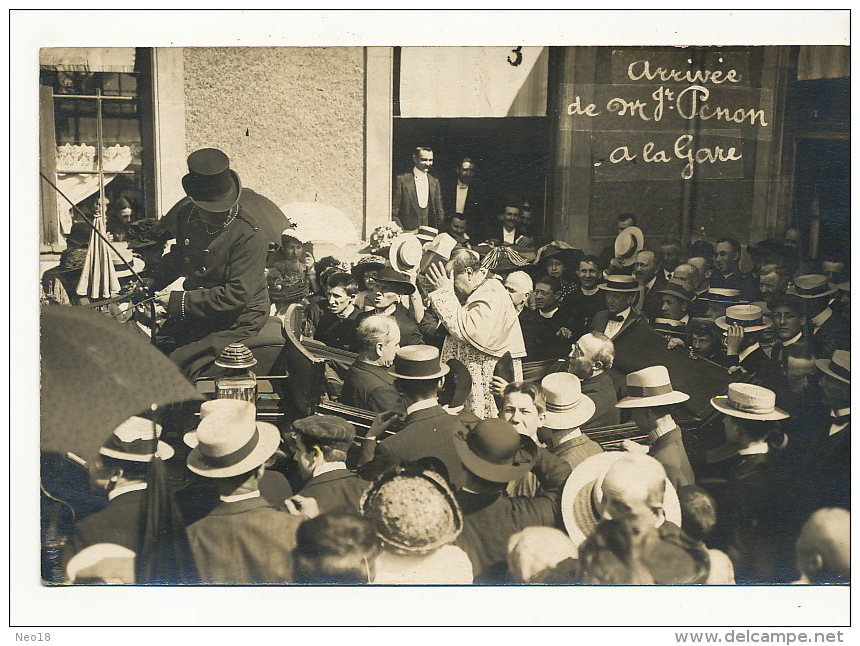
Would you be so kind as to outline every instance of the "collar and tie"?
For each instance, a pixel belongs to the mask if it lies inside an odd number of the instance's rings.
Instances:
[[[831,411],[830,418],[831,416],[831,423],[838,426],[848,424],[850,421],[850,412],[840,415],[835,411]]]
[[[623,322],[625,318],[621,315],[619,314],[614,316],[609,316],[609,321],[619,322]]]

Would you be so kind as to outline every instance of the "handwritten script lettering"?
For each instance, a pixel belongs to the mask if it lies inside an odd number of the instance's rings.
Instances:
[[[652,68],[652,63],[647,60],[638,60],[629,64],[627,72],[629,79],[636,81],[646,79],[650,81],[657,79],[664,82],[710,83],[716,85],[724,83],[739,83],[741,79],[739,73],[734,69],[724,70],[692,69],[681,70],[664,68],[659,66]],[[686,59],[689,65],[693,64],[692,59]],[[721,57],[718,62],[724,62]]]
[[[653,141],[649,141],[643,145],[641,160],[646,163],[668,163],[674,159],[687,161],[681,172],[682,179],[690,179],[694,177],[697,165],[706,163],[713,164],[741,160],[744,156],[734,147],[725,148],[721,146],[705,147],[695,147],[693,135],[686,134],[680,136],[675,140],[671,154],[662,149],[655,149],[656,145]],[[609,161],[614,164],[625,162],[636,162],[637,154],[630,151],[629,146],[623,145],[615,148],[609,155]]]

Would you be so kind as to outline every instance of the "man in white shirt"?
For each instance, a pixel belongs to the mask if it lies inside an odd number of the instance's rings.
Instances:
[[[413,168],[408,172],[396,176],[393,188],[392,217],[396,223],[405,232],[414,232],[421,226],[429,226],[437,228],[445,223],[445,217],[439,181],[428,172],[433,165],[434,157],[432,149],[425,147],[417,147],[412,155]]]
[[[607,309],[595,314],[591,326],[591,331],[600,332],[613,340],[635,322],[640,320],[641,316],[632,306],[639,292],[639,284],[635,278],[625,275],[610,275],[605,283],[599,284],[599,289],[605,291]]]

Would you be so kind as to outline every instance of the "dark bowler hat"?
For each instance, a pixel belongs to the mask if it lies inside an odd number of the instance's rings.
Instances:
[[[393,290],[399,293],[408,295],[414,293],[415,289],[415,285],[411,283],[408,276],[390,267],[385,267],[377,273],[376,282],[381,282],[393,288]]]
[[[389,374],[399,379],[418,380],[438,379],[447,374],[450,370],[449,366],[440,362],[440,353],[436,347],[427,345],[410,345],[397,349],[392,367],[388,369]]]
[[[446,363],[450,370],[443,386],[439,393],[438,398],[440,405],[456,408],[464,405],[470,394],[472,389],[472,379],[467,367],[461,362],[456,359],[449,359]]]
[[[527,436],[519,434],[511,424],[499,418],[491,418],[479,421],[469,432],[460,431],[455,434],[455,448],[464,466],[475,475],[491,482],[504,483],[516,480],[532,468],[536,460],[537,447],[533,440]]]
[[[598,286],[600,290],[619,292],[626,292],[631,293],[638,292],[640,286],[638,282],[634,277],[627,275],[620,274],[618,275],[609,275],[605,283],[602,283]]]
[[[223,152],[214,148],[202,148],[190,154],[187,161],[189,172],[182,179],[183,188],[190,199],[202,209],[211,212],[223,212],[228,211],[236,205],[239,199],[241,191],[241,185],[239,177],[229,166],[229,157]]]
[[[789,294],[782,294],[777,296],[767,304],[770,312],[774,311],[776,307],[783,306],[789,307],[797,314],[802,315],[804,310],[804,300],[797,296]]]
[[[293,429],[304,436],[312,438],[320,444],[344,450],[348,449],[355,436],[355,428],[351,423],[340,417],[329,415],[313,415],[293,422]]]

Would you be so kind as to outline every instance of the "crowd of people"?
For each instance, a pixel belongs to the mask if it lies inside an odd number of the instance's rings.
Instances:
[[[350,583],[403,584],[753,584],[849,582],[850,446],[850,284],[847,258],[806,258],[796,230],[745,248],[731,237],[688,243],[657,236],[632,214],[618,214],[616,241],[595,256],[540,231],[528,200],[508,195],[492,208],[473,183],[478,165],[468,157],[457,166],[457,186],[443,187],[431,174],[433,150],[417,148],[412,171],[394,180],[393,223],[374,231],[365,254],[354,262],[314,258],[311,246],[289,227],[267,253],[254,221],[254,193],[243,188],[223,153],[209,149],[192,154],[172,250],[164,256],[149,254],[144,274],[167,314],[156,341],[190,375],[201,368],[201,348],[214,360],[229,343],[252,342],[268,322],[284,326],[289,308],[300,310],[302,334],[349,357],[349,365],[328,365],[324,398],[375,416],[365,433],[341,416],[284,414],[277,425],[257,420],[253,403],[226,398],[204,402],[194,429],[157,428],[145,412],[121,424],[102,448],[98,484],[107,495],[103,508],[77,520],[63,556],[65,582],[134,582],[153,461],[186,475],[174,498],[186,528],[173,537],[187,552],[179,581],[218,584]],[[145,249],[170,237],[160,226],[131,226],[126,238]],[[687,377],[679,364],[725,377],[721,389]],[[158,292],[179,274],[187,277],[182,289]],[[707,411],[691,406],[706,393]]]

